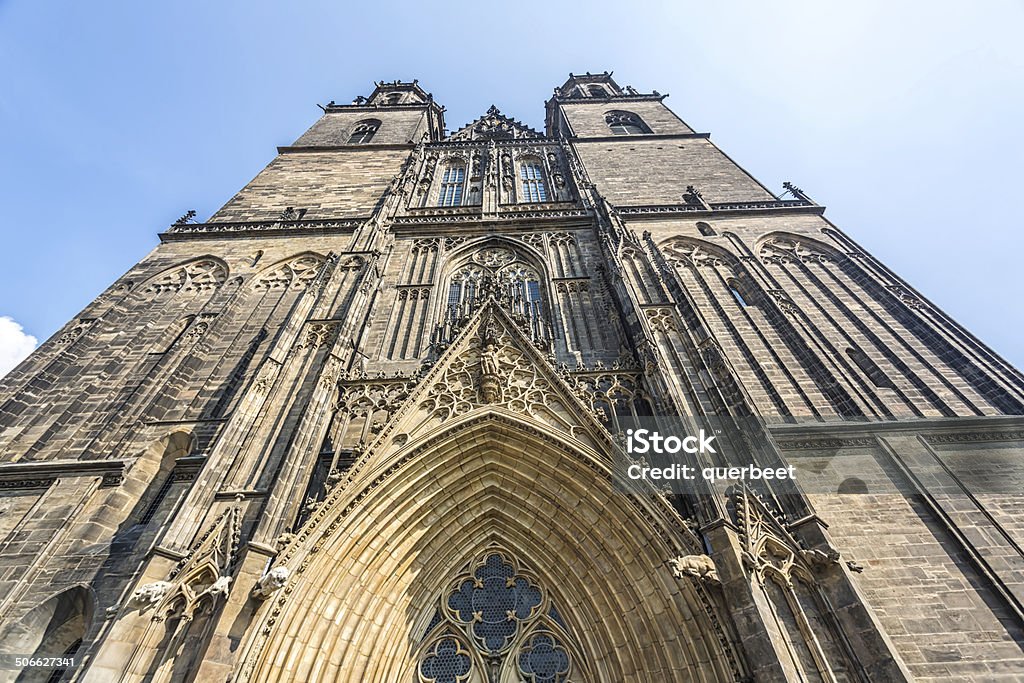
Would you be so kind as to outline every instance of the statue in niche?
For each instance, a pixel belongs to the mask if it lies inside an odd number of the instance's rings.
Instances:
[[[487,344],[481,355],[481,372],[483,376],[492,375],[499,375],[500,369],[497,350],[494,344]]]
[[[480,353],[480,393],[484,402],[491,404],[498,403],[501,399],[500,362],[498,356],[498,348],[493,342],[485,342]]]

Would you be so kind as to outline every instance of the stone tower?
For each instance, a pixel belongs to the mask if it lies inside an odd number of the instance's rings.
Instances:
[[[162,234],[160,244],[0,383],[0,637],[10,675],[20,681],[313,681],[440,683],[601,683],[679,681],[784,681],[1017,680],[1024,675],[1024,463],[1024,377],[831,224],[820,206],[794,185],[777,197],[664,105],[665,95],[638,92],[605,74],[571,75],[547,102],[544,133],[491,109],[449,135],[440,106],[415,82],[378,83],[369,97],[335,105],[205,223],[188,214]],[[644,418],[662,424],[724,423],[718,453],[692,456],[698,466],[753,464],[798,470],[798,479],[619,486],[621,434]],[[74,657],[75,664],[10,669],[13,656]]]

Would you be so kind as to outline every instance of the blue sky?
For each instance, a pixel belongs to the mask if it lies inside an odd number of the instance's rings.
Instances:
[[[1020,195],[1024,154],[1024,7],[1020,1],[946,2],[585,2],[444,3],[234,2],[43,2],[0,0],[0,373],[32,344],[25,335],[45,339],[158,243],[155,235],[190,207],[207,217],[318,117],[317,104],[369,94],[373,80],[416,79],[447,107],[447,125],[454,130],[492,105],[541,129],[544,101],[569,72],[613,70],[620,83],[671,94],[668,105],[770,187],[791,179],[828,208],[828,217],[980,338],[1018,366],[1024,365],[1019,282],[1021,237],[1015,202]]]

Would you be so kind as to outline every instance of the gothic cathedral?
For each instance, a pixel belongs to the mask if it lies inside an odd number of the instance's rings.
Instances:
[[[204,223],[190,211],[159,236],[161,244],[0,382],[0,678],[18,681],[456,683],[858,682],[862,681],[1024,680],[1024,377],[823,217],[825,209],[791,183],[777,197],[665,106],[665,95],[640,92],[604,74],[571,75],[548,99],[543,133],[493,108],[449,134],[442,107],[416,82],[384,82],[349,105],[328,104],[319,120]],[[697,465],[796,468],[795,480],[687,481],[683,490],[648,481],[623,488],[618,464],[627,424],[671,419],[683,424],[709,418],[741,427],[718,452],[692,455]],[[14,665],[25,658],[54,658],[50,666]]]

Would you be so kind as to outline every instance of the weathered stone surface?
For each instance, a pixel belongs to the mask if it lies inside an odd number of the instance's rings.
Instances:
[[[156,248],[0,382],[0,638],[7,654],[78,657],[70,680],[337,681],[530,680],[530,667],[554,666],[574,681],[1013,680],[1022,676],[1024,379],[828,222],[802,192],[780,201],[665,107],[660,96],[621,89],[608,74],[572,76],[549,102],[545,137],[493,109],[457,135],[444,139],[443,110],[415,83],[384,83],[352,105],[336,105],[205,223],[172,225]],[[760,416],[721,453],[731,463],[794,464],[802,493],[777,482],[717,488],[695,482],[685,496],[627,495],[612,481],[616,437],[630,416],[659,415]],[[607,124],[611,112],[649,131],[621,136]],[[497,623],[488,640],[470,616],[478,611]],[[459,670],[439,679],[442,659]],[[370,119],[375,133],[351,137]]]

